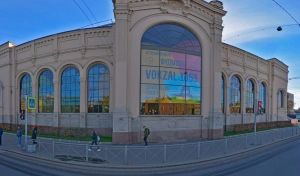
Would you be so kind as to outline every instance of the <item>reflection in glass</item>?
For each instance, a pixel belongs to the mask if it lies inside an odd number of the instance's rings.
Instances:
[[[260,86],[259,91],[260,89],[259,96],[259,101],[263,102],[262,103],[261,113],[265,113],[266,103],[266,87],[264,83],[260,83]]]
[[[53,113],[54,111],[54,92],[53,77],[53,73],[49,70],[45,70],[47,71],[42,72],[40,76],[39,77],[38,97],[38,112],[41,113]]]
[[[187,115],[200,114],[201,104],[201,47],[197,37],[188,30],[180,26],[173,24],[159,24],[148,29],[142,37],[141,50],[141,114],[156,115],[154,114],[173,115]]]
[[[222,74],[222,80],[221,87],[222,85],[221,90],[221,110],[224,114],[224,88],[225,90],[224,78]]]
[[[109,72],[108,68],[104,65],[100,64],[97,64],[90,68],[89,72],[88,73],[88,101],[88,112],[91,113],[109,113],[109,109],[110,87]]]
[[[25,95],[32,96],[32,92],[31,77],[29,74],[27,74],[23,76],[20,82],[20,94],[22,98]],[[25,99],[22,99],[20,105],[20,110],[25,110],[26,106],[25,108]],[[28,112],[32,112],[32,110],[28,110]]]
[[[62,74],[61,85],[61,112],[64,113],[79,113],[80,111],[80,74],[77,68],[73,67],[67,67]]]
[[[241,92],[240,81],[238,77],[237,76],[233,76],[231,79],[230,92],[230,106],[229,104],[230,109],[230,113],[241,113]]]
[[[278,96],[278,102],[279,108],[283,107],[283,93],[280,89]]]
[[[251,80],[247,80],[246,96],[246,113],[254,113],[254,85],[252,81]]]

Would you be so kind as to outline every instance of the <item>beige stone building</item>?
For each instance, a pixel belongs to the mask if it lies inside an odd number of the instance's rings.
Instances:
[[[37,109],[28,112],[28,123],[43,126],[93,128],[101,135],[113,136],[113,143],[123,143],[140,142],[143,135],[143,130],[142,126],[146,125],[151,131],[150,142],[216,138],[222,137],[224,130],[230,130],[233,124],[254,123],[254,107],[256,99],[262,101],[262,108],[257,118],[258,122],[280,121],[286,119],[286,110],[288,66],[274,58],[266,60],[228,44],[222,43],[222,17],[226,14],[220,1],[206,2],[202,0],[113,0],[115,19],[115,23],[99,27],[65,32],[47,36],[18,45],[8,42],[0,45],[0,79],[2,87],[0,94],[0,119],[1,123],[20,124],[24,123],[19,117],[21,108],[23,109],[21,96],[26,94],[35,97],[38,103]]]

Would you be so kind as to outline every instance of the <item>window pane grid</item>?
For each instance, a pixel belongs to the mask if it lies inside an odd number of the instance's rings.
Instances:
[[[62,74],[61,91],[61,112],[64,113],[79,113],[80,111],[80,82],[79,77],[80,77],[78,69],[74,67],[67,67]]]
[[[90,68],[90,69],[88,73],[88,110],[89,113],[109,113],[109,108],[110,88],[109,71],[107,67],[106,66],[101,64],[97,64]]]
[[[233,76],[231,79],[230,94],[230,113],[241,113],[241,92],[240,81],[237,76]]]
[[[264,83],[260,83],[260,88],[259,97],[259,101],[263,102],[262,103],[261,113],[265,113],[266,112],[265,107],[266,109],[266,85],[265,87]]]
[[[250,80],[247,81],[246,96],[246,113],[254,113],[254,85],[252,81]]]
[[[54,103],[53,105],[54,97],[54,91],[53,78],[53,74],[51,71],[47,70],[43,72],[42,73],[39,78],[38,101],[39,101],[38,112],[41,113],[53,113],[54,111]]]

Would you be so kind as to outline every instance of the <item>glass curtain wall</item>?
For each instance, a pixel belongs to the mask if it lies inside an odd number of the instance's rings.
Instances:
[[[180,26],[173,24],[159,24],[147,30],[142,38],[141,55],[141,86],[140,90],[141,100],[140,114],[147,115],[155,115],[159,114],[168,115],[201,115],[201,45],[195,35],[188,30]]]

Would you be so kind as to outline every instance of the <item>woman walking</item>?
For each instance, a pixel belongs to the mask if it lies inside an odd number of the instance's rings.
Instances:
[[[18,140],[18,146],[21,147],[22,141],[22,130],[21,126],[18,126],[17,135],[16,133]]]

